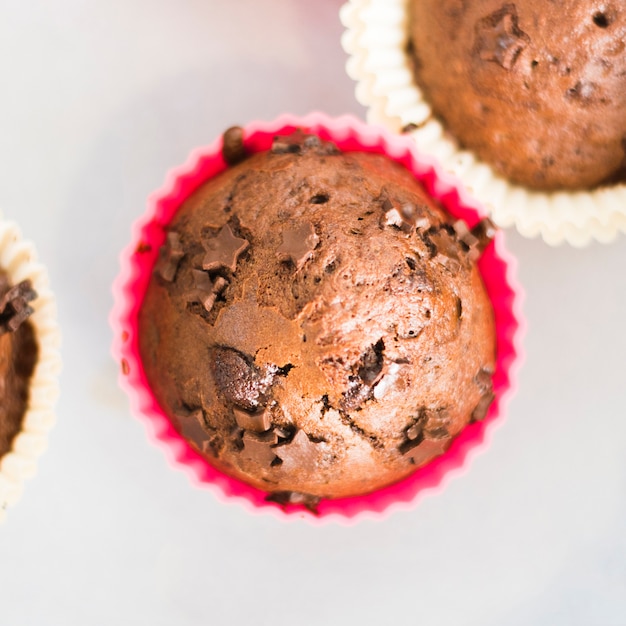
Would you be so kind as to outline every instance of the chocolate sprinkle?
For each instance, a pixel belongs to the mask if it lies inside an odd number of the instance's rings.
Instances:
[[[226,224],[221,229],[218,234],[203,240],[202,243],[206,251],[202,266],[204,270],[212,271],[223,269],[229,269],[235,273],[238,258],[249,246],[249,242],[243,238],[236,237],[233,233],[230,225]]]
[[[310,222],[306,222],[297,227],[286,229],[283,233],[283,241],[276,253],[280,261],[291,260],[299,271],[302,268],[308,259],[312,256],[313,252],[319,241],[319,238],[313,226]]]
[[[222,156],[227,164],[231,166],[236,164],[242,161],[248,156],[243,141],[243,129],[237,125],[226,130],[223,135]]]
[[[32,287],[31,280],[25,280],[8,289],[0,298],[0,335],[10,332],[15,332],[20,326],[35,310],[27,304],[36,298],[37,294]],[[4,284],[0,288],[8,286],[8,282],[4,281]]]
[[[497,63],[503,68],[507,70],[511,69],[522,51],[530,41],[529,36],[519,28],[516,8],[514,4],[506,4],[501,8],[479,21],[476,26],[476,38],[474,48],[480,59]]]
[[[207,272],[201,270],[193,269],[192,274],[194,285],[194,289],[187,294],[186,299],[189,304],[200,303],[208,313],[211,311],[219,294],[225,289],[228,284],[227,280],[220,276],[216,277],[213,282]]]

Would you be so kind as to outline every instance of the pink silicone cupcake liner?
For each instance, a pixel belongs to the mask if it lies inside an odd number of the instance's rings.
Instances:
[[[186,163],[170,172],[162,189],[150,197],[147,212],[133,225],[131,242],[121,254],[121,270],[113,286],[114,304],[110,319],[114,332],[113,355],[120,365],[120,383],[129,395],[131,410],[144,423],[152,441],[162,449],[172,465],[185,471],[197,485],[210,489],[220,500],[241,502],[250,512],[270,512],[282,519],[306,518],[317,524],[332,520],[347,524],[363,518],[379,518],[395,510],[412,508],[425,494],[440,491],[451,477],[465,471],[471,458],[486,447],[495,427],[502,422],[508,403],[516,388],[516,372],[522,360],[521,338],[525,327],[521,311],[522,291],[516,279],[516,261],[505,248],[503,232],[499,232],[479,261],[479,268],[494,308],[497,334],[497,361],[493,381],[495,399],[485,420],[469,425],[454,441],[448,452],[402,481],[364,496],[321,501],[315,515],[298,505],[283,506],[266,500],[266,493],[218,471],[196,452],[182,439],[156,401],[146,379],[138,349],[138,315],[160,247],[165,241],[166,227],[182,204],[201,184],[227,168],[221,155],[222,137],[208,146],[194,151]],[[352,117],[330,118],[318,112],[302,117],[284,115],[271,122],[252,122],[244,127],[244,144],[249,153],[268,150],[275,135],[288,133],[298,128],[334,142],[344,151],[363,151],[384,153],[407,167],[433,196],[454,216],[473,226],[485,215],[484,209],[464,191],[454,177],[441,171],[431,158],[418,154],[411,138],[391,135],[382,129],[368,126]]]

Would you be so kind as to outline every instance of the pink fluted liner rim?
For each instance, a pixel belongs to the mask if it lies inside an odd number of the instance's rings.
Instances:
[[[495,311],[498,354],[493,382],[496,397],[486,418],[481,422],[469,425],[454,441],[448,452],[404,480],[365,496],[321,501],[316,516],[298,506],[283,507],[265,500],[266,493],[216,470],[181,438],[157,403],[148,385],[138,352],[137,317],[159,249],[165,239],[165,228],[181,204],[203,182],[227,168],[221,154],[221,136],[208,146],[194,151],[183,165],[170,171],[161,190],[150,196],[146,213],[133,224],[131,242],[120,255],[121,270],[113,285],[114,306],[109,317],[114,333],[112,353],[120,368],[119,383],[129,396],[131,412],[142,421],[152,442],[161,448],[172,465],[184,471],[195,485],[210,489],[221,502],[238,501],[249,511],[270,513],[283,520],[305,518],[316,525],[331,521],[348,525],[363,519],[380,519],[394,511],[412,509],[425,494],[442,490],[450,479],[466,470],[472,457],[486,448],[496,426],[502,422],[507,406],[517,387],[517,372],[523,360],[522,337],[526,326],[522,312],[523,291],[516,278],[516,261],[505,248],[503,232],[499,232],[479,262],[479,267]],[[367,125],[351,116],[330,118],[319,112],[302,117],[285,114],[270,122],[254,121],[244,127],[244,141],[249,152],[269,150],[274,135],[300,128],[334,142],[344,151],[371,151],[384,153],[405,165],[449,212],[473,225],[486,215],[484,208],[468,195],[453,175],[443,172],[431,157],[417,153],[414,143],[410,138],[392,135],[383,129]]]

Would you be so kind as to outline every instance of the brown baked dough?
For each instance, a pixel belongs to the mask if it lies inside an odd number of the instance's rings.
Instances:
[[[413,0],[410,4],[410,32],[416,79],[435,113],[463,147],[472,151],[510,181],[538,190],[583,189],[626,180],[626,7],[623,2],[588,0],[518,0],[512,3],[495,0]]]
[[[366,493],[403,478],[443,451],[471,419],[482,419],[493,397],[491,383],[495,354],[493,311],[474,261],[480,244],[469,232],[454,227],[408,171],[385,156],[361,153],[340,153],[333,144],[299,134],[275,140],[272,151],[255,154],[203,185],[181,208],[171,224],[140,313],[140,348],[145,370],[156,397],[177,428],[216,468],[273,494],[274,500],[309,503],[320,497],[334,498]]]

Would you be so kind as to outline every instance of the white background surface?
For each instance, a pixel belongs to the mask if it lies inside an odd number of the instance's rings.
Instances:
[[[117,253],[128,241],[131,222],[144,211],[146,195],[161,186],[167,169],[181,163],[195,146],[209,143],[229,125],[316,109],[365,116],[353,95],[354,85],[345,74],[337,0],[55,0],[0,0],[0,207],[37,246],[57,296],[64,339],[64,368],[57,424],[37,475],[0,530],[0,626],[267,624],[412,624],[465,626],[620,626],[626,623],[626,238],[582,250],[555,248],[507,232],[508,245],[520,260],[520,277],[527,290],[527,360],[520,377],[520,389],[488,452],[476,458],[468,474],[452,481],[441,495],[426,498],[414,511],[398,513],[382,522],[315,528],[301,522],[282,524],[268,516],[252,517],[238,505],[221,505],[210,493],[193,488],[183,474],[169,468],[161,452],[150,445],[116,384],[117,367],[109,356],[110,285],[117,272]]]

